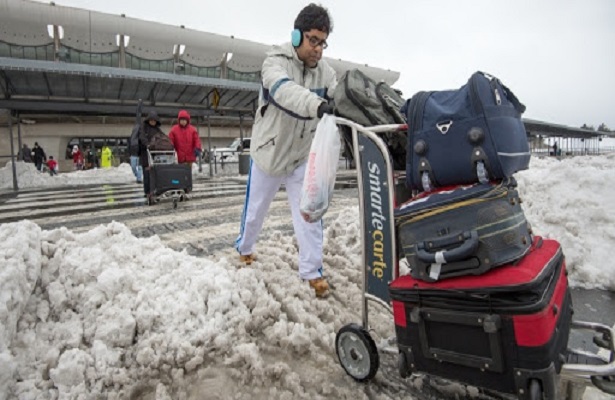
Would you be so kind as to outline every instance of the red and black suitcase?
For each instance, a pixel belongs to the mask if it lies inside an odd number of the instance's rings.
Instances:
[[[529,254],[515,264],[506,265],[479,276],[466,276],[430,283],[407,276],[402,276],[391,283],[390,287],[398,346],[400,353],[399,367],[402,377],[418,371],[505,393],[516,394],[521,399],[529,398],[530,383],[538,381],[546,399],[556,399],[556,379],[564,362],[572,317],[572,307],[563,253],[559,242],[535,237]]]

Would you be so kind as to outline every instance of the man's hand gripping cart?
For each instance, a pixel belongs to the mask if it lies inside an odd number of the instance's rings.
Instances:
[[[192,175],[189,165],[177,164],[177,156],[175,151],[163,151],[147,150],[150,168],[150,192],[147,197],[148,205],[152,205],[164,198],[170,197],[173,203],[173,207],[176,208],[178,203],[187,199],[187,194],[192,188]]]
[[[363,269],[362,324],[352,323],[343,326],[336,335],[336,352],[341,365],[348,375],[360,382],[368,381],[376,375],[380,362],[379,351],[398,356],[398,370],[403,379],[414,373],[421,373],[398,347],[396,336],[383,341],[385,345],[377,347],[370,334],[368,301],[379,305],[393,316],[394,312],[388,288],[389,284],[398,278],[399,273],[394,216],[395,183],[392,165],[387,147],[377,133],[407,130],[407,125],[381,125],[367,128],[346,119],[337,117],[337,125],[344,125],[352,129],[352,143],[358,182]],[[581,398],[586,386],[592,385],[606,393],[615,394],[615,334],[612,328],[602,324],[572,321],[570,329],[595,333],[594,342],[607,356],[567,349],[567,356],[558,375],[553,369],[545,373],[551,374],[546,380],[558,383],[557,395],[547,388],[539,378],[545,375],[537,374],[510,377],[518,385],[510,394],[521,399],[577,400]],[[463,379],[457,379],[462,383],[467,384]],[[517,370],[516,375],[522,374]]]

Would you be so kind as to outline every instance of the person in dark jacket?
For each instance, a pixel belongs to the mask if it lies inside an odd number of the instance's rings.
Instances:
[[[31,149],[26,145],[28,144],[23,144],[21,151],[18,157],[18,159],[23,161],[27,163],[31,163],[32,162],[32,158]]]
[[[200,138],[199,137],[196,128],[190,124],[190,114],[185,110],[180,110],[178,114],[178,124],[174,125],[169,133],[169,137],[177,153],[178,163],[188,164],[192,169],[192,164],[200,155],[202,150]]]
[[[143,122],[139,136],[139,158],[143,171],[143,183],[145,196],[150,195],[150,165],[147,150],[153,137],[158,133],[164,134],[160,128],[161,123],[158,114],[154,111],[150,111],[147,117]]]
[[[85,149],[86,169],[95,169],[99,168],[99,164],[97,152],[95,148],[92,148],[88,145]]]
[[[557,142],[554,142],[553,147],[553,156],[558,156],[558,147]]]
[[[33,160],[37,169],[37,170],[41,171],[43,163],[47,161],[47,157],[43,149],[39,146],[38,142],[35,142],[34,146],[31,153],[32,155]]]

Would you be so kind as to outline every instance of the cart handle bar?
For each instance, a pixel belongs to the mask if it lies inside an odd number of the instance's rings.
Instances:
[[[363,127],[366,129],[370,131],[370,132],[377,133],[395,131],[405,131],[409,128],[407,124],[390,124],[388,125],[380,125],[368,127]]]

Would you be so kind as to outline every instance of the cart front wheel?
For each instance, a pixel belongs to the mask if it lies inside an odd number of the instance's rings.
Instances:
[[[367,331],[362,327],[357,324],[348,324],[340,329],[336,336],[336,350],[340,363],[348,375],[357,381],[362,382],[366,381],[374,377],[379,367],[379,355],[375,343]]]

